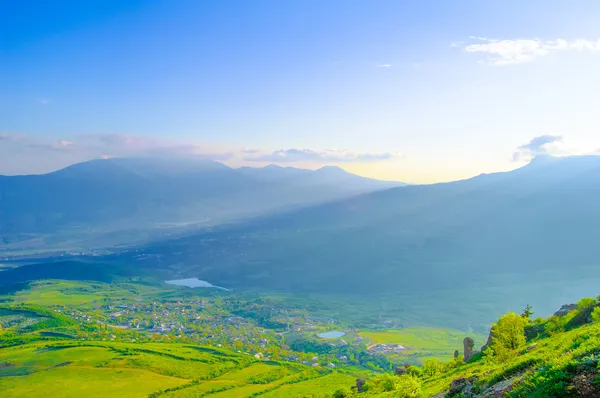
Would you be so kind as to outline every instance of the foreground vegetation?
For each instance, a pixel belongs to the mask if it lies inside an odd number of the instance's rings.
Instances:
[[[598,299],[584,298],[575,305],[564,307],[550,318],[531,320],[531,307],[526,308],[522,314],[508,313],[501,317],[492,329],[489,342],[466,363],[458,355],[454,360],[444,363],[431,359],[420,367],[412,366],[397,369],[395,375],[390,373],[378,375],[366,381],[360,393],[349,389],[337,391],[336,396],[393,397],[411,398],[426,397],[594,397],[600,396],[600,303]]]
[[[260,297],[216,291],[166,287],[146,280],[126,280],[112,283],[54,280],[34,281],[0,298],[0,389],[3,397],[120,397],[381,397],[535,397],[600,396],[600,381],[597,358],[600,353],[600,304],[597,299],[587,298],[564,308],[548,319],[534,318],[530,306],[520,314],[506,313],[494,324],[488,341],[481,351],[462,353],[462,332],[432,328],[353,328],[333,318],[309,312],[310,307],[284,301],[279,297]],[[346,329],[343,338],[318,338],[322,331]],[[479,347],[486,339],[475,338],[474,346]]]

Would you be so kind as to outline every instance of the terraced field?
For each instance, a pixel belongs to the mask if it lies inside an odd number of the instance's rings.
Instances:
[[[0,390],[3,398],[18,397],[41,397],[45,398],[62,397],[197,397],[208,396],[217,398],[258,396],[273,397],[332,392],[341,387],[348,387],[354,383],[355,377],[325,369],[313,369],[299,364],[271,361],[258,361],[250,356],[219,349],[180,344],[106,342],[102,341],[83,341],[77,342],[54,341],[28,344],[0,349]]]

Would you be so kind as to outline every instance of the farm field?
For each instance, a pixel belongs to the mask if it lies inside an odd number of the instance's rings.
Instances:
[[[317,387],[321,390],[331,392],[337,388],[351,386],[356,378],[325,369],[315,370],[300,365],[283,362],[260,362],[250,357],[223,350],[210,353],[177,344],[132,344],[117,342],[57,342],[25,344],[0,350],[0,388],[3,397],[107,397],[144,397],[148,396],[181,397],[213,396],[218,397],[243,397],[268,390],[268,396],[281,396],[277,391],[299,393]]]
[[[362,331],[357,334],[367,341],[370,347],[377,344],[398,344],[407,348],[407,351],[402,351],[403,355],[410,356],[418,358],[418,362],[422,362],[425,358],[433,358],[443,360],[448,360],[452,358],[455,350],[462,351],[462,341],[465,336],[465,332],[448,329],[420,327],[398,329],[377,331]],[[476,346],[484,344],[483,336],[473,334],[470,336],[476,340]]]

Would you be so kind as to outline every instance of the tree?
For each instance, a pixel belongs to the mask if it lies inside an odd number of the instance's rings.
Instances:
[[[510,312],[502,316],[492,328],[492,342],[491,346],[497,358],[502,362],[512,357],[515,351],[526,343],[526,340],[524,330],[529,320],[512,312]]]
[[[535,314],[534,313],[532,310],[532,306],[529,304],[527,304],[523,311],[522,310],[521,316],[525,318],[530,319],[531,315]]]

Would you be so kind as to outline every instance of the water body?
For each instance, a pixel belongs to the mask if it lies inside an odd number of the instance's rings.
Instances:
[[[215,288],[227,291],[230,290],[223,287],[214,285],[208,282],[203,280],[199,280],[198,278],[189,278],[187,279],[181,279],[165,281],[165,283],[173,285],[190,287],[193,288]]]
[[[318,337],[323,338],[329,339],[332,338],[339,338],[345,335],[347,333],[340,331],[330,331],[328,332],[324,332],[317,335]]]

